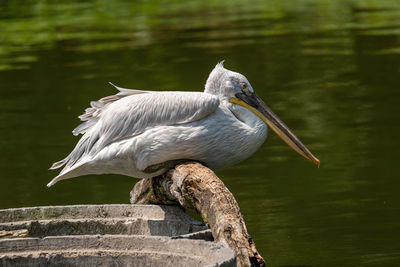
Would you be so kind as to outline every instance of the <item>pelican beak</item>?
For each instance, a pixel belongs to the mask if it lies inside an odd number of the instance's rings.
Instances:
[[[319,167],[320,166],[320,162],[306,147],[295,135],[272,111],[255,93],[250,92],[246,93],[238,93],[235,95],[236,97],[230,99],[229,102],[237,104],[246,108],[255,114],[267,124],[277,135],[293,149],[301,155],[307,159],[314,163]]]

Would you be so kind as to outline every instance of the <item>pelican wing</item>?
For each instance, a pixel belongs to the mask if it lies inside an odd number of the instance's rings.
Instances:
[[[150,128],[158,126],[183,124],[202,119],[215,111],[219,104],[219,99],[214,95],[201,92],[157,92],[133,90],[125,90],[115,95],[103,98],[96,102],[91,102],[91,107],[79,118],[85,122],[76,128],[73,132],[73,134],[84,134],[74,149],[66,158],[53,164],[51,170],[66,165],[59,176],[74,168],[81,160],[87,156],[93,156],[111,143],[138,135]]]
[[[101,112],[110,104],[118,100],[127,96],[138,94],[148,93],[151,91],[148,91],[133,89],[122,88],[117,86],[110,82],[110,84],[120,91],[117,94],[105,97],[97,101],[91,101],[90,103],[91,107],[87,108],[84,114],[80,115],[79,118],[80,120],[85,122],[76,127],[72,132],[75,136],[79,134],[83,134],[97,122],[100,117]]]

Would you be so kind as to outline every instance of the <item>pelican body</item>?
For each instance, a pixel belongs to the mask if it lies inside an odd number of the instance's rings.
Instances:
[[[114,173],[140,178],[148,178],[162,174],[182,160],[193,160],[201,162],[213,170],[226,168],[242,161],[251,156],[263,143],[267,136],[268,126],[274,131],[290,146],[300,154],[318,165],[319,162],[291,131],[266,105],[255,93],[248,80],[242,74],[225,69],[221,61],[212,71],[207,80],[204,92],[162,92],[127,89],[114,86],[120,91],[115,95],[105,97],[97,101],[92,101],[91,106],[79,118],[84,122],[72,131],[74,135],[83,135],[72,152],[64,159],[53,164],[50,170],[64,166],[63,170],[47,186],[51,186],[61,180],[84,175]]]

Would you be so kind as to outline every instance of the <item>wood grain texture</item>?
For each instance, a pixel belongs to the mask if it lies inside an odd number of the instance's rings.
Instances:
[[[177,165],[175,168],[164,174],[153,178],[143,179],[137,183],[131,192],[131,204],[179,204],[184,208],[194,210],[200,214],[206,224],[211,230],[215,241],[226,245],[233,249],[237,255],[237,266],[265,266],[265,262],[258,252],[250,235],[248,234],[244,220],[237,203],[231,192],[227,189],[223,182],[208,168],[197,162],[186,162]]]

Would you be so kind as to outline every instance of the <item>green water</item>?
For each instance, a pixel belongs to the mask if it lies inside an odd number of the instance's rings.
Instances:
[[[273,132],[257,153],[245,162],[217,173],[236,197],[249,230],[260,252],[271,266],[400,266],[400,169],[399,165],[400,97],[400,2],[371,0],[313,1],[135,1],[111,1],[101,0],[84,3],[80,1],[14,1],[0,0],[0,208],[47,205],[98,203],[128,203],[129,192],[138,179],[115,175],[91,176],[63,181],[49,189],[45,186],[58,172],[47,170],[50,165],[68,154],[79,139],[70,133],[79,122],[77,118],[91,101],[116,92],[106,83],[111,81],[123,87],[158,90],[202,90],[209,72],[218,61],[226,59],[225,67],[246,75],[259,95],[300,138],[321,161],[321,167],[317,168],[292,151]]]

